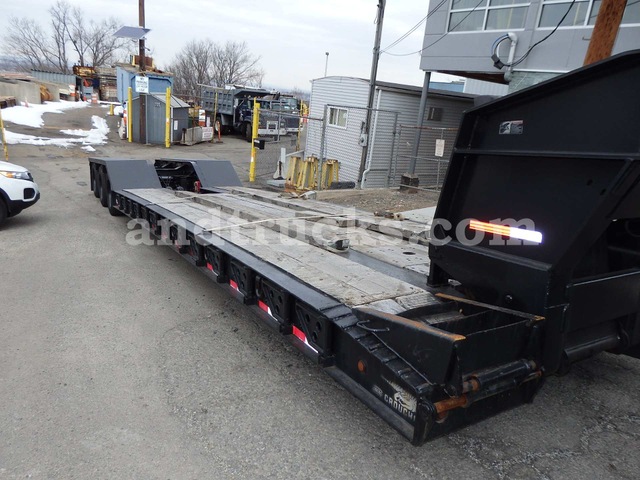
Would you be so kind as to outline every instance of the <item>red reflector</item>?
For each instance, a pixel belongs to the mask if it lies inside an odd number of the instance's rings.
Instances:
[[[237,284],[234,280],[230,280],[229,283],[231,287],[238,291],[239,291],[239,289]]]
[[[292,329],[292,334],[302,342],[306,345],[306,347],[313,351],[313,352],[318,353],[318,351],[314,347],[310,345],[304,332],[295,326],[293,326]]]
[[[258,303],[259,308],[266,312],[270,314],[270,310],[269,306],[265,303],[259,300]]]
[[[295,336],[300,340],[305,343],[306,343],[306,335],[299,329],[295,326],[292,327],[292,332],[294,336]]]
[[[213,267],[212,264],[208,263],[207,263],[206,267],[211,271],[213,271]]]

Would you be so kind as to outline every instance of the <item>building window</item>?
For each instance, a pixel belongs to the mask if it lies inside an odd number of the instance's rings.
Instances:
[[[566,27],[594,25],[600,8],[601,0],[576,0],[559,27]],[[555,28],[566,13],[572,3],[571,0],[549,0],[543,2],[542,10],[539,23],[539,27],[544,28]],[[622,20],[622,24],[640,24],[640,2],[630,0],[627,3]]]
[[[347,122],[348,110],[343,108],[333,107],[329,107],[329,125],[344,128],[346,128]]]
[[[450,12],[448,31],[453,32],[490,30],[501,30],[520,29],[524,28],[524,23],[529,3],[522,0],[452,0]]]
[[[439,107],[429,107],[427,111],[427,116],[426,120],[431,121],[436,121],[438,122],[442,120],[443,112],[443,108]]]

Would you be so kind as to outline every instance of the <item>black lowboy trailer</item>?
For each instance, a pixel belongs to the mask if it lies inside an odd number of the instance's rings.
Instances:
[[[416,445],[533,399],[548,375],[565,372],[572,363],[604,351],[640,357],[640,51],[620,55],[474,109],[465,113],[432,225],[386,219],[312,200],[285,198],[275,193],[243,188],[228,162],[195,160],[138,160],[90,159],[92,187],[112,214],[125,214],[140,221],[157,239],[173,246],[197,268],[229,290],[318,363],[330,375]]]

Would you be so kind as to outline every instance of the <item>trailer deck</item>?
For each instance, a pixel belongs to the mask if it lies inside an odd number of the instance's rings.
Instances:
[[[214,194],[189,194],[163,189],[125,189],[124,193],[129,199],[150,209],[155,207],[175,224],[192,225],[202,238],[214,243],[216,237],[244,250],[256,258],[289,273],[292,277],[350,307],[371,306],[393,313],[430,304],[436,297],[421,287],[426,285],[424,266],[428,264],[428,247],[422,243],[398,237],[409,232],[426,243],[427,227],[412,221],[396,221],[377,218],[370,214],[311,200],[291,200],[277,194],[245,188]],[[375,264],[376,270],[366,264]],[[379,268],[382,262],[384,272]],[[183,243],[188,243],[185,235]]]

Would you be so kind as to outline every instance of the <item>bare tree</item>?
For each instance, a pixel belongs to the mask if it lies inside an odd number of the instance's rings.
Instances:
[[[226,84],[244,84],[257,86],[261,86],[264,73],[258,64],[260,57],[252,55],[249,51],[246,42],[228,42],[223,46],[215,45],[213,52],[213,69],[211,73],[211,80],[215,85],[223,86]]]
[[[66,33],[78,57],[78,63],[82,66],[86,65],[86,60],[85,56],[88,47],[87,43],[88,37],[87,28],[86,30],[84,16],[81,10],[77,7],[72,10],[66,30]]]
[[[49,29],[44,29],[36,22],[27,18],[12,18],[4,40],[5,52],[15,60],[24,69],[51,69],[66,73],[70,71],[70,53],[75,52],[81,65],[89,64],[98,66],[112,63],[120,54],[127,42],[112,35],[121,24],[117,19],[111,18],[98,22],[86,21],[82,10],[73,7],[64,0],[58,0],[48,11],[50,15]]]
[[[12,17],[9,22],[9,26],[5,40],[5,50],[8,55],[15,59],[16,65],[20,70],[56,68],[54,57],[50,51],[50,46],[44,31],[37,23],[32,20],[25,18],[18,18]]]
[[[86,21],[83,11],[76,7],[73,9],[68,22],[67,31],[67,35],[78,57],[78,61],[80,65],[91,65],[95,66],[106,65],[113,63],[119,55],[121,51],[125,49],[127,44],[126,39],[118,38],[113,35],[117,29],[121,26],[120,21],[114,17],[98,22],[92,20]]]
[[[90,62],[95,66],[105,65],[109,65],[113,63],[121,56],[123,51],[127,49],[127,40],[122,38],[118,38],[113,35],[121,26],[121,22],[116,17],[111,17],[98,23],[90,22],[87,41]]]
[[[69,31],[68,29],[70,17],[70,8],[69,4],[62,0],[58,0],[49,10],[51,17],[51,34],[49,47],[51,60],[56,69],[64,73],[69,73],[69,63],[67,53],[68,35]]]
[[[199,84],[209,84],[211,79],[212,59],[212,53],[215,46],[213,42],[209,39],[193,40],[187,43],[179,53],[175,57],[172,63],[168,66],[168,70],[174,73],[174,91],[181,96],[190,101],[199,98],[200,89]]]
[[[187,100],[197,100],[200,95],[200,85],[212,85],[223,86],[227,84],[248,84],[260,87],[264,73],[258,65],[259,57],[251,55],[245,43],[227,42],[224,46],[220,46],[209,39],[189,41],[166,69],[174,73],[174,91]]]

